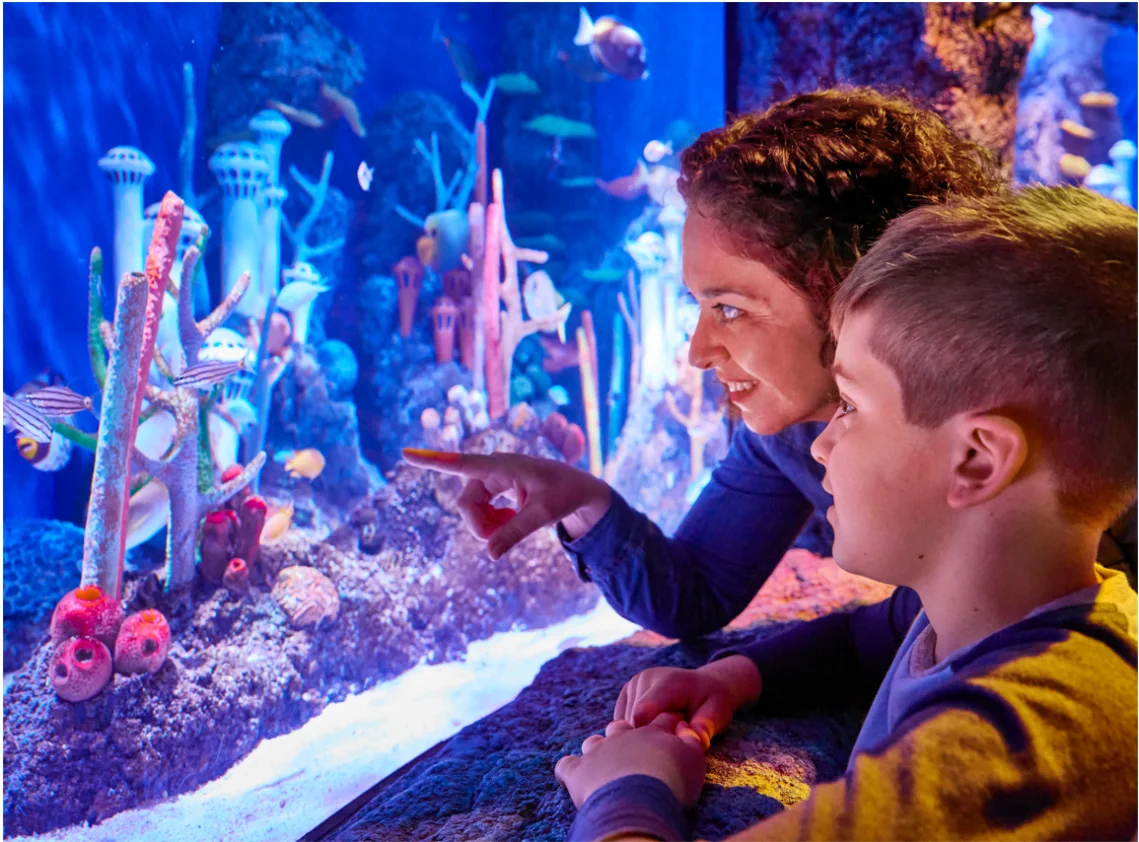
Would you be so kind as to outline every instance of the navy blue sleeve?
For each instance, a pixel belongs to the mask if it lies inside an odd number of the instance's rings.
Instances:
[[[613,781],[595,791],[580,808],[570,829],[568,837],[569,842],[595,842],[620,833],[637,833],[665,840],[680,840],[685,838],[685,819],[683,810],[670,788],[657,778],[646,775],[629,775]]]
[[[899,586],[887,600],[846,612],[828,615],[799,625],[786,632],[768,637],[754,644],[718,651],[711,660],[739,654],[747,656],[757,665],[762,681],[762,691],[756,710],[768,713],[797,712],[824,702],[868,704],[872,701],[912,623],[922,609],[920,599],[913,589]]]
[[[714,469],[711,479],[671,539],[614,491],[611,507],[590,532],[571,542],[558,526],[565,550],[577,563],[580,577],[595,582],[612,607],[622,616],[664,636],[683,639],[713,632],[728,624],[746,607],[796,538],[815,507],[763,449],[760,437],[738,430],[727,457]],[[788,458],[809,459],[809,454],[796,454]]]

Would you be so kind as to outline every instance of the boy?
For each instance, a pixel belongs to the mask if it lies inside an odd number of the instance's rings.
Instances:
[[[570,839],[681,838],[683,813],[700,796],[707,743],[745,705],[776,711],[822,698],[875,696],[843,778],[817,786],[807,800],[740,834],[737,839],[1130,838],[1136,827],[1136,597],[1122,574],[1095,565],[1099,534],[1134,499],[1136,478],[1136,213],[1085,190],[1036,188],[1014,194],[915,210],[892,224],[839,289],[830,315],[841,407],[812,448],[833,498],[834,558],[846,570],[901,586],[885,603],[823,618],[745,648],[723,652],[700,670],[649,669],[625,685],[606,735],[586,739],[582,757],[561,758],[555,772],[580,808]]]

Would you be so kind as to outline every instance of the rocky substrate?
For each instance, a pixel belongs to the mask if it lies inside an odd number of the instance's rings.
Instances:
[[[498,562],[490,561],[453,509],[459,480],[399,467],[386,486],[351,513],[347,524],[322,541],[312,530],[294,529],[277,545],[262,548],[252,589],[244,598],[198,579],[191,593],[163,594],[156,574],[133,577],[124,587],[128,612],[154,606],[166,613],[172,632],[171,656],[155,675],[115,676],[112,684],[90,701],[72,704],[59,699],[46,683],[50,649],[43,640],[4,697],[4,836],[35,833],[84,822],[96,823],[118,812],[191,791],[218,777],[265,739],[292,731],[328,705],[397,675],[422,661],[432,663],[463,658],[469,643],[515,627],[536,629],[593,608],[598,592],[580,581],[550,532],[539,532]],[[269,590],[285,568],[309,566],[329,578],[339,596],[338,616],[311,629],[296,629]],[[464,449],[505,449],[549,455],[542,442],[529,443],[502,429],[490,429],[465,443]]]
[[[889,595],[890,588],[845,574],[832,563],[800,550],[788,554],[746,612],[727,631],[682,645],[644,632],[613,646],[567,651],[543,667],[535,681],[513,702],[457,734],[380,785],[366,804],[328,835],[305,837],[351,842],[385,842],[493,840],[564,840],[575,813],[571,800],[553,777],[554,762],[565,753],[578,753],[584,737],[604,730],[623,682],[649,666],[696,667],[714,651],[759,633],[766,635],[784,630],[790,623]],[[692,829],[698,838],[722,839],[805,798],[814,784],[841,776],[865,711],[821,708],[792,718],[741,714],[724,736],[716,740],[708,757],[708,775]]]

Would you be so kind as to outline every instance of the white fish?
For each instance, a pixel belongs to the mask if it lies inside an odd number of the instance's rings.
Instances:
[[[570,398],[565,388],[559,385],[554,385],[547,392],[548,396],[555,405],[561,407],[570,404]]]
[[[3,393],[3,417],[5,426],[38,443],[47,444],[51,442],[53,431],[51,424],[39,409],[25,400],[13,398]]]
[[[292,312],[309,303],[322,293],[328,291],[329,287],[298,279],[287,284],[280,290],[277,300],[278,309],[288,312]]]
[[[228,362],[209,360],[199,363],[187,369],[172,382],[175,387],[191,387],[204,391],[208,391],[214,386],[222,382],[244,367],[244,361]]]
[[[153,479],[130,497],[129,501],[126,540],[126,548],[130,549],[144,543],[160,531],[167,523],[169,515],[169,494],[166,488],[160,481]]]
[[[65,418],[85,410],[92,410],[92,397],[82,396],[65,386],[49,386],[28,394],[25,399],[41,411],[48,418]]]
[[[645,231],[634,242],[624,244],[624,250],[634,259],[639,269],[658,269],[668,261],[669,255],[666,243],[662,235],[654,231]]]
[[[552,280],[544,270],[539,270],[529,274],[523,283],[522,294],[528,316],[532,320],[544,319],[555,315],[564,303],[564,299],[554,286]],[[560,341],[565,342],[564,319],[556,329]],[[544,332],[555,332],[553,329]]]
[[[362,190],[369,191],[373,178],[374,168],[369,168],[363,160],[357,168],[357,176],[358,182]]]
[[[242,397],[222,401],[219,406],[225,413],[243,429],[256,422],[257,418],[256,411],[250,402]]]
[[[643,156],[645,160],[651,163],[657,163],[664,158],[673,154],[673,149],[671,141],[664,143],[658,140],[651,140],[645,147],[643,151]]]
[[[210,360],[225,362],[235,362],[246,359],[250,350],[245,339],[240,333],[228,328],[217,328],[208,335],[199,352],[199,362]]]

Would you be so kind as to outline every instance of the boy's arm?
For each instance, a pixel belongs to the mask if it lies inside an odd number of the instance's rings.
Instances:
[[[613,608],[625,618],[668,637],[687,638],[716,631],[732,620],[745,608],[789,548],[813,511],[812,505],[763,450],[758,437],[741,429],[734,437],[731,448],[671,539],[665,536],[657,526],[614,491],[608,511],[588,533],[572,541],[559,523],[558,533],[568,554],[576,561],[582,580],[595,582]]]
[[[753,644],[719,651],[713,655],[712,661],[734,655],[745,655],[756,665],[762,680],[762,692],[756,710],[768,713],[796,712],[821,702],[869,704],[884,679],[898,649],[921,609],[921,603],[916,591],[900,586],[884,601],[845,612],[824,616]]]

